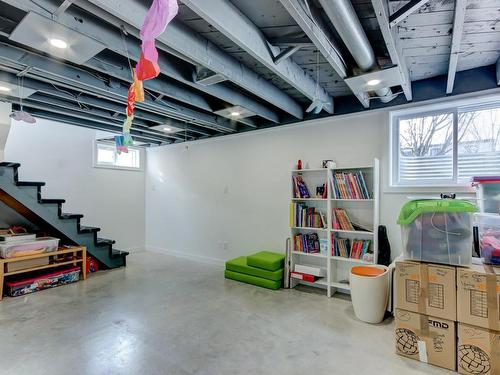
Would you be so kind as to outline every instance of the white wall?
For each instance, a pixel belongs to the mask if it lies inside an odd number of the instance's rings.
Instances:
[[[283,250],[289,233],[290,171],[299,159],[313,167],[319,167],[323,159],[335,159],[339,165],[371,165],[374,157],[384,158],[388,137],[387,112],[373,112],[368,114],[337,118],[293,125],[278,129],[185,144],[164,147],[148,150],[148,161],[146,177],[146,249],[163,250],[223,260],[259,249]],[[388,225],[394,248],[399,244],[399,231],[395,224],[395,216],[405,195],[385,194],[381,203],[382,211],[381,223]],[[382,159],[382,167],[385,173],[386,165]]]
[[[20,178],[24,180],[43,181],[47,183],[41,192],[45,198],[62,198],[67,200],[62,209],[66,212],[85,214],[82,224],[101,227],[100,237],[113,239],[117,242],[115,248],[123,250],[143,249],[145,241],[144,226],[144,172],[93,168],[93,141],[97,134],[94,130],[38,119],[36,126],[13,121],[5,151],[5,160],[21,163]]]
[[[9,132],[11,124],[11,120],[9,116],[10,116],[12,109],[12,105],[9,103],[0,102],[0,161],[4,159],[4,151]]]
[[[395,224],[401,207],[410,195],[416,195],[412,190],[396,190],[388,188],[390,128],[388,111],[371,111],[368,113],[338,117],[238,135],[149,149],[146,176],[146,248],[151,250],[172,252],[219,261],[261,249],[284,250],[285,240],[289,235],[290,171],[299,159],[313,168],[320,167],[322,159],[334,159],[339,166],[371,165],[374,157],[379,158],[381,163],[381,180],[380,223],[387,226],[393,258],[401,252],[400,228]]]

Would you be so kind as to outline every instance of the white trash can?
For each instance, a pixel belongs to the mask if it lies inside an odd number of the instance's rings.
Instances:
[[[369,266],[360,266],[352,267],[350,274],[351,297],[355,314],[358,319],[368,323],[379,323],[383,320],[388,302],[389,290],[389,271],[388,267],[381,265],[371,265]]]

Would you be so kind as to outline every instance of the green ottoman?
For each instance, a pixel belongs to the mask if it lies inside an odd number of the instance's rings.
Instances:
[[[281,281],[275,281],[261,278],[254,276],[244,274],[227,270],[224,271],[225,278],[234,280],[254,285],[266,288],[275,290],[280,289],[281,285]]]
[[[266,279],[274,281],[278,281],[282,280],[283,276],[283,269],[281,268],[275,271],[270,271],[263,269],[250,266],[247,263],[247,257],[243,256],[227,261],[226,264],[226,270],[227,270]]]
[[[247,265],[253,267],[259,268],[270,271],[275,271],[280,269],[284,267],[284,263],[285,255],[283,254],[267,251],[261,251],[247,257]]]

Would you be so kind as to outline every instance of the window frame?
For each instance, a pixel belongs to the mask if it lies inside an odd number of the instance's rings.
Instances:
[[[102,145],[109,147],[111,146],[114,150],[114,145],[111,143],[103,141],[100,141],[96,139],[93,143],[93,167],[96,168],[109,169],[131,171],[144,171],[144,164],[143,160],[144,160],[143,150],[138,147],[129,146],[127,149],[137,151],[139,155],[139,167],[130,167],[120,166],[116,165],[116,157],[114,164],[106,163],[98,163],[98,154],[99,146]]]
[[[457,101],[449,103],[412,108],[409,110],[396,111],[390,112],[390,136],[389,159],[390,164],[389,187],[394,188],[417,188],[428,187],[432,188],[453,187],[469,187],[470,183],[458,179],[458,136],[459,114],[463,112],[485,110],[495,108],[500,108],[500,96],[481,98]],[[415,181],[406,183],[399,180],[400,144],[400,140],[399,125],[401,120],[405,120],[417,117],[422,117],[445,114],[450,112],[453,116],[452,123],[453,130],[452,163],[452,179],[445,179],[419,182]]]

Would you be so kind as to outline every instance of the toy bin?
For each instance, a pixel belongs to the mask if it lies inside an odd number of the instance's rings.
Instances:
[[[475,224],[478,228],[480,254],[483,259],[484,263],[489,264],[500,265],[500,214],[478,213],[474,215],[474,219]]]
[[[6,283],[8,295],[14,297],[32,293],[37,291],[71,283],[78,281],[80,276],[80,267],[72,267],[54,272],[33,277],[29,279],[23,279]]]
[[[473,232],[472,227],[472,213],[477,211],[476,206],[467,201],[451,199],[438,199],[434,200],[415,200],[407,202],[402,208],[397,222],[401,227],[403,246],[403,259],[462,266],[469,266],[472,261]]]
[[[51,237],[41,237],[34,240],[23,242],[0,242],[0,258],[10,258],[34,255],[56,251],[58,248],[59,243],[59,239]]]

